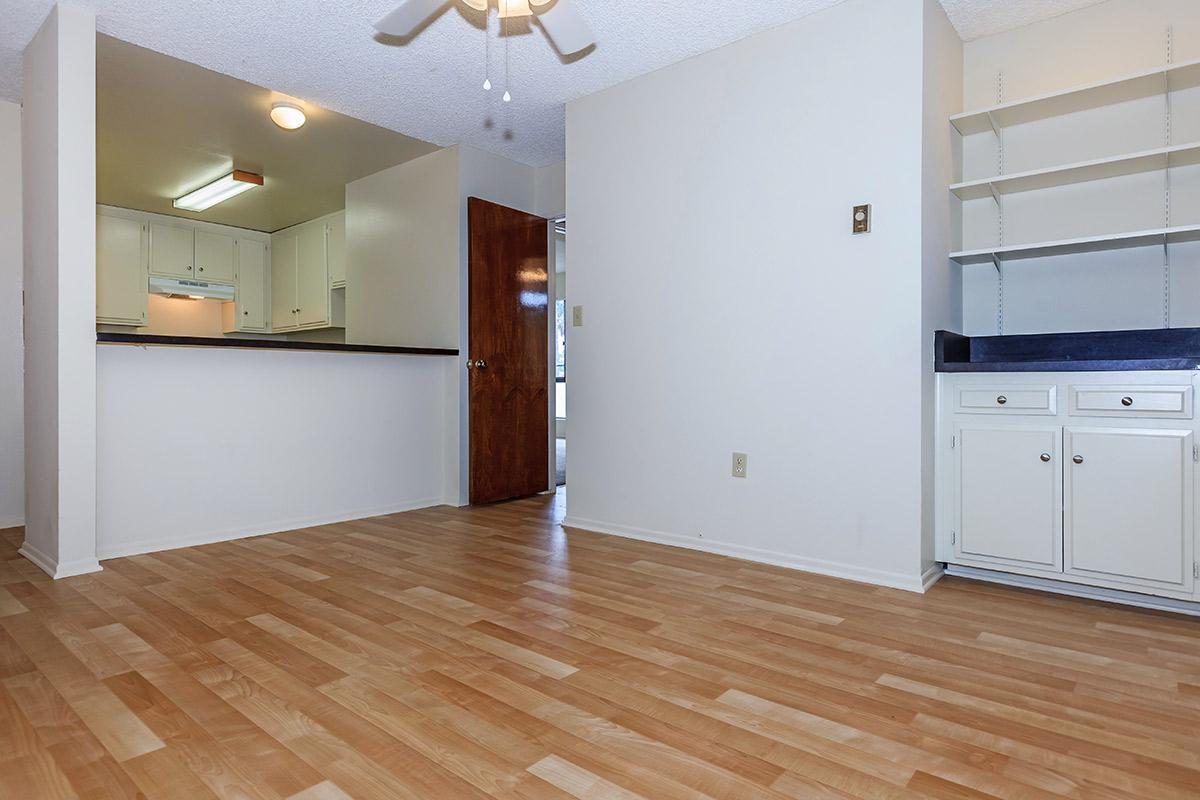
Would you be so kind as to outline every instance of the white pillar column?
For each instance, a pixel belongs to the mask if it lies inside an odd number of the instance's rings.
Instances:
[[[21,553],[55,578],[99,570],[96,549],[95,212],[96,193],[95,126],[95,15],[90,9],[62,3],[54,7],[24,54],[22,134],[24,260],[26,529]]]

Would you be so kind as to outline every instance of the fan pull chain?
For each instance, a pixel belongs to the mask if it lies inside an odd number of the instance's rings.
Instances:
[[[510,48],[509,21],[510,14],[508,4],[510,0],[501,0],[505,5],[505,15],[503,21],[503,31],[505,39],[505,91],[503,98],[504,103],[511,102],[512,98],[509,88],[510,86],[510,58],[509,54]]]
[[[491,91],[492,85],[490,78],[490,2],[484,10],[485,65],[485,79],[483,85],[484,91]]]

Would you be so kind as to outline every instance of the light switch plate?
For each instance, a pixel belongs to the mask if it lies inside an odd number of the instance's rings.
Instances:
[[[577,305],[572,308],[572,325],[575,327],[582,327],[584,323],[583,320],[583,306]]]
[[[857,234],[870,232],[871,216],[871,207],[869,204],[854,206],[852,217],[852,233]]]

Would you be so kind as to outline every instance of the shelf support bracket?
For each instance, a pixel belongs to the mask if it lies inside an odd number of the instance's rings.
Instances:
[[[1163,328],[1171,328],[1170,312],[1171,306],[1171,269],[1169,245],[1169,236],[1165,233],[1162,240],[1163,252]]]

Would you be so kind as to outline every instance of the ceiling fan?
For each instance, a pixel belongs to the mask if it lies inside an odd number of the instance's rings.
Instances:
[[[565,56],[583,50],[594,43],[595,37],[589,25],[580,13],[573,0],[495,0],[501,19],[524,17],[535,17],[556,48]],[[375,23],[375,28],[386,35],[405,37],[412,35],[424,22],[449,4],[444,0],[404,0],[396,9]],[[477,11],[488,12],[492,0],[456,0]]]

